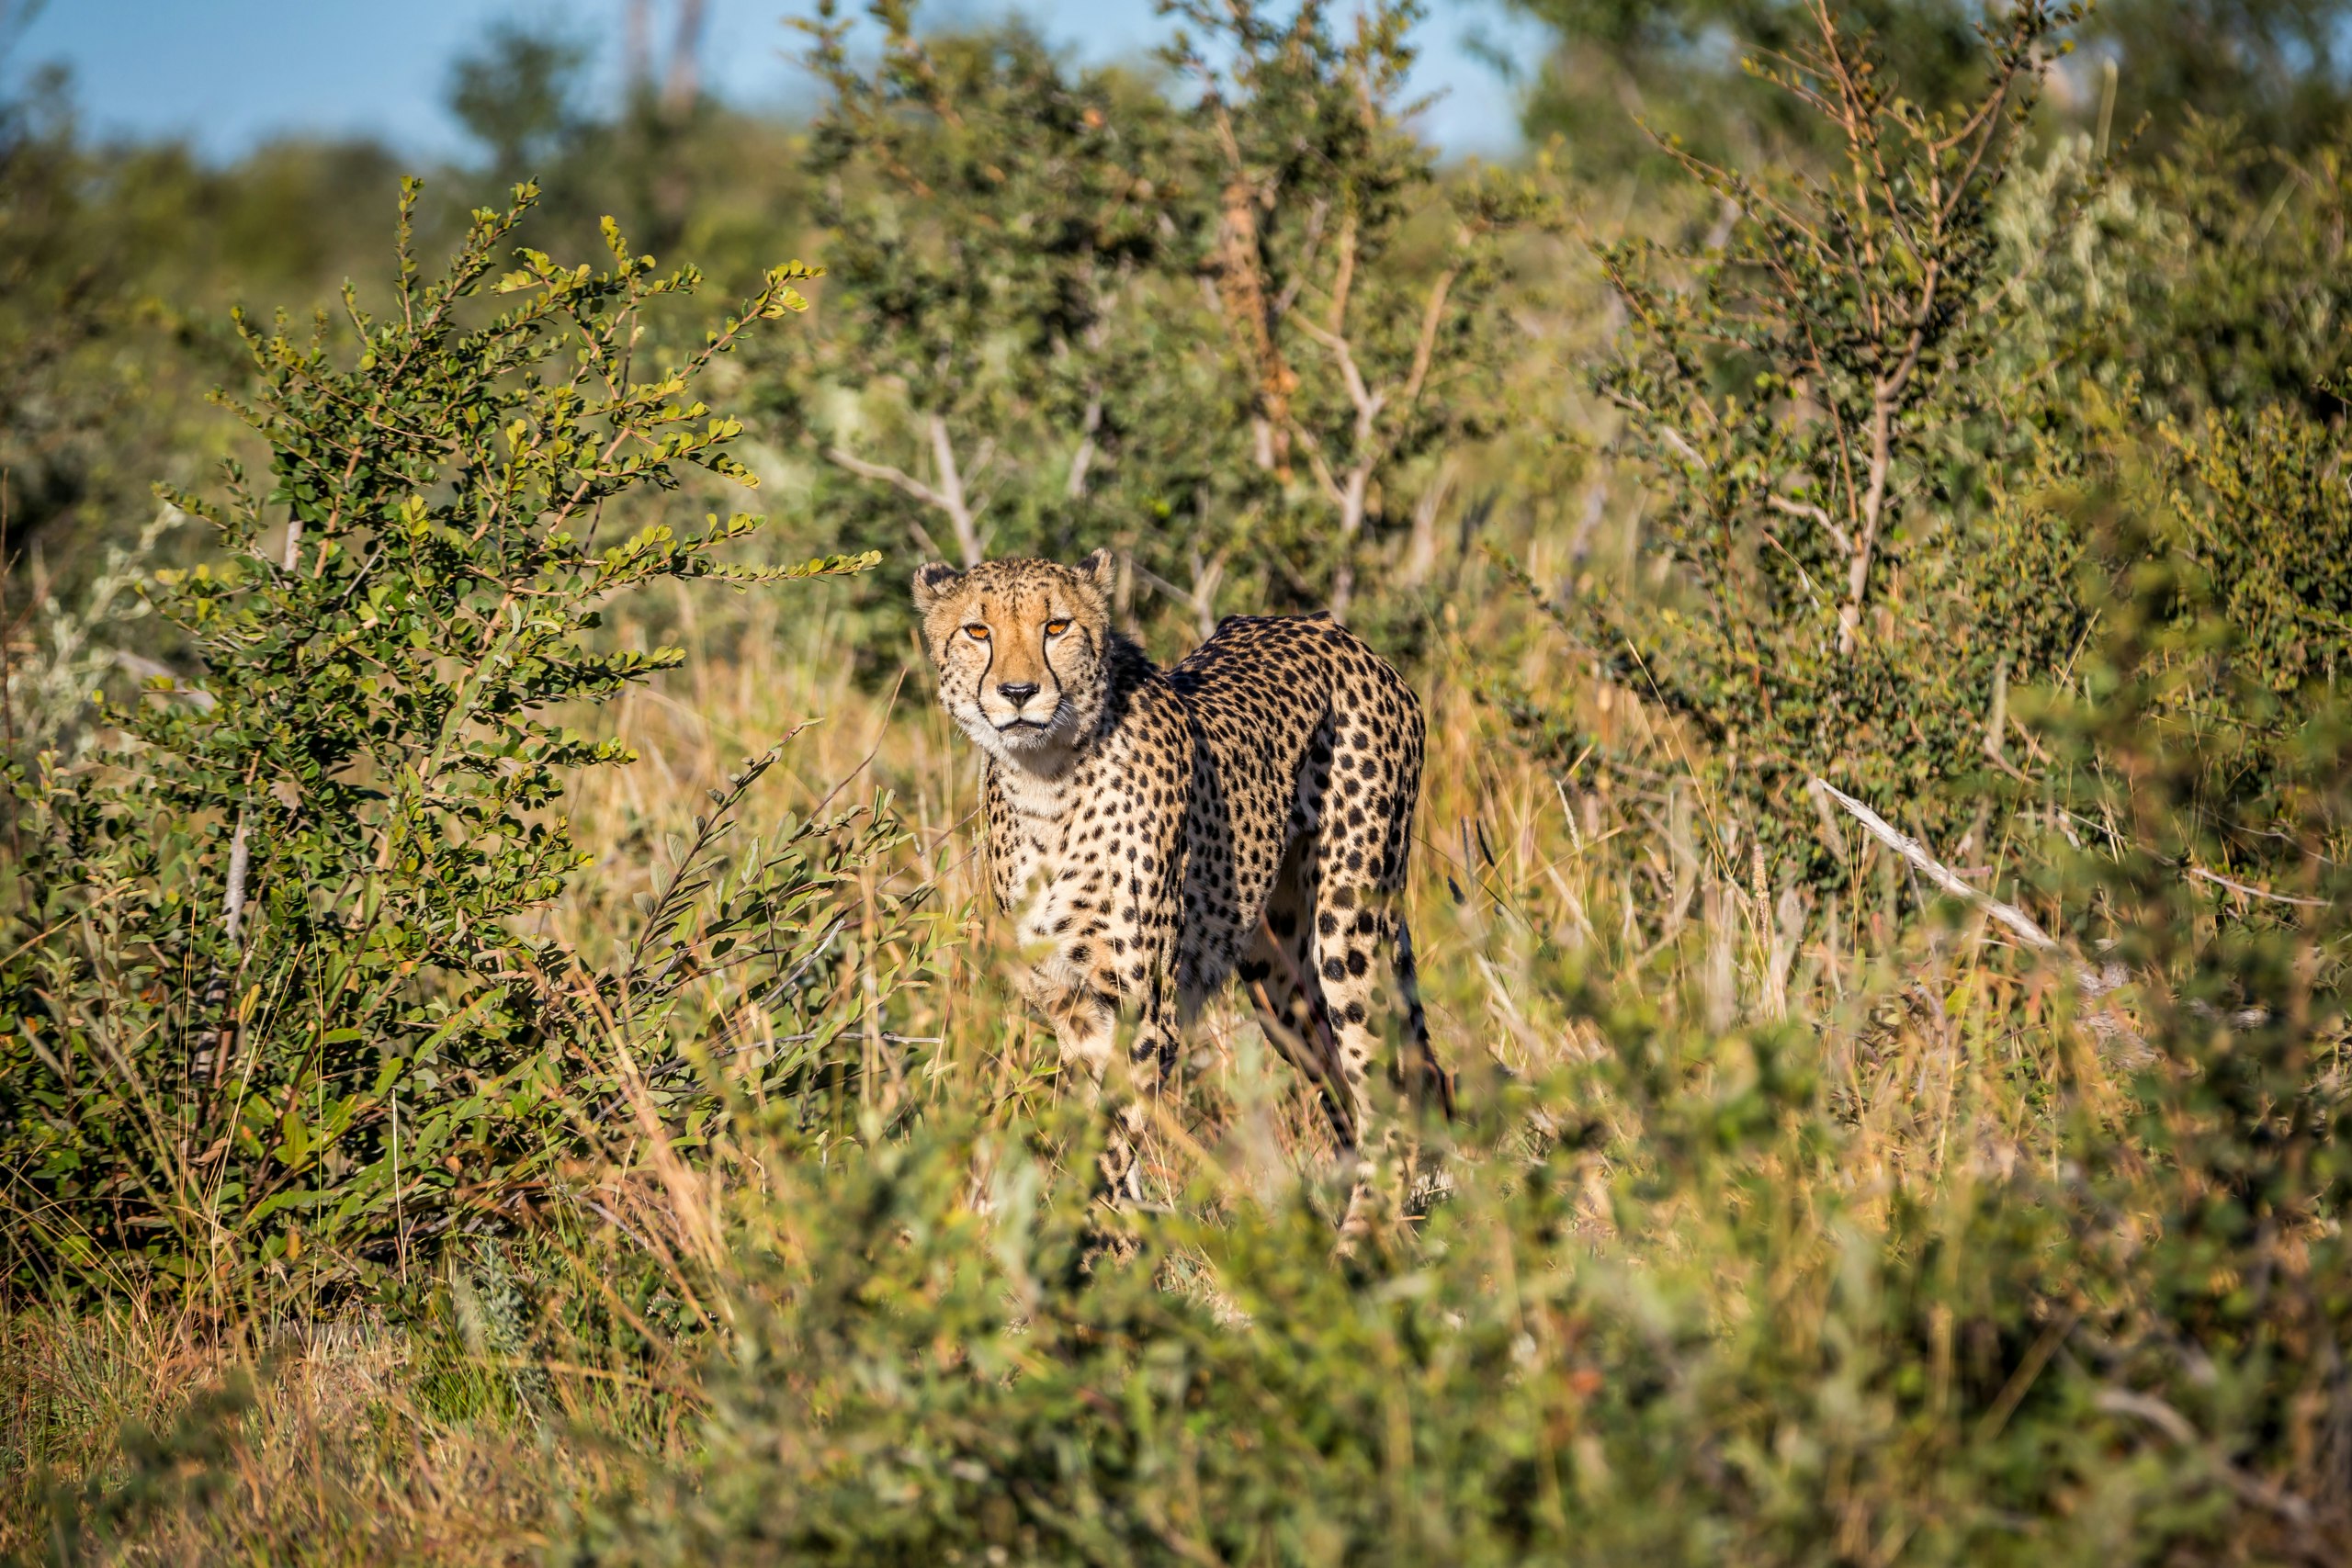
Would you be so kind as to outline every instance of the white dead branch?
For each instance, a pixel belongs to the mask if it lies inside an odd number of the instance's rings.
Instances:
[[[1893,851],[1941,890],[1980,908],[2035,951],[2055,954],[2062,946],[2023,911],[1975,888],[1928,853],[1919,841],[1892,826],[1869,807],[1819,778],[1813,778],[1807,788],[1842,807],[1870,835]],[[2086,1021],[2094,1032],[2104,1039],[2119,1039],[2130,1047],[2144,1051],[2144,1045],[2131,1026],[2102,1004],[2102,999],[2120,987],[2129,976],[2120,964],[2111,964],[2098,970],[2079,963],[2074,965],[2077,987],[2093,1008]]]

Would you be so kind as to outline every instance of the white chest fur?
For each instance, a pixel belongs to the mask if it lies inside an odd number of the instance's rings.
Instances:
[[[1091,769],[1085,761],[1077,760],[1051,776],[1015,765],[997,764],[993,777],[996,808],[988,828],[992,880],[1004,905],[1016,919],[1016,938],[1034,963],[1056,942],[1068,897],[1067,864],[1069,829],[1081,803]]]

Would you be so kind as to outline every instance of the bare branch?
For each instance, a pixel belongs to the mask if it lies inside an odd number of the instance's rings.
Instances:
[[[1195,585],[1190,591],[1181,588],[1129,558],[1130,569],[1151,588],[1176,603],[1189,607],[1194,612],[1197,633],[1204,639],[1214,633],[1217,619],[1215,609],[1216,594],[1227,564],[1227,551],[1220,548],[1204,564],[1194,547],[1189,558]]]
[[[942,495],[967,569],[980,564],[983,553],[974,525],[973,513],[967,505],[952,444],[944,417],[935,412],[929,416],[928,424],[933,457],[939,474]]]
[[[888,485],[919,502],[942,512],[949,519],[965,569],[978,565],[983,556],[972,510],[967,503],[944,418],[934,413],[927,419],[933,455],[941,477],[938,489],[893,466],[867,461],[837,446],[824,449],[826,460],[861,478]],[[942,554],[918,522],[909,525],[928,552]]]
[[[1853,548],[1849,536],[1821,506],[1796,501],[1777,493],[1768,493],[1767,502],[1775,510],[1790,515],[1813,521],[1826,532],[1843,552],[1850,555]]]
[[[944,510],[945,502],[937,491],[902,470],[891,466],[866,461],[837,446],[826,448],[824,455],[827,459],[845,470],[868,479],[887,483],[922,503]]]
[[[1319,442],[1313,437],[1312,434],[1302,429],[1296,433],[1307,455],[1310,466],[1326,495],[1335,506],[1344,508],[1346,502],[1345,492],[1335,478],[1331,469],[1322,455]]]
[[[1294,312],[1292,319],[1300,329],[1332,354],[1356,414],[1360,436],[1369,434],[1369,426],[1378,416],[1385,401],[1385,394],[1375,395],[1369,389],[1362,376],[1346,338],[1317,325],[1299,313]]]
[[[1258,454],[1259,466],[1286,479],[1289,472],[1290,395],[1296,378],[1285,364],[1274,329],[1282,315],[1265,277],[1258,219],[1259,187],[1247,170],[1227,111],[1220,104],[1215,119],[1228,166],[1228,179],[1220,196],[1221,232],[1213,269],[1226,316],[1254,374],[1257,419],[1262,422]]]
[[[1459,468],[1459,454],[1450,450],[1440,463],[1437,472],[1413,504],[1409,542],[1399,575],[1407,586],[1419,586],[1434,571],[1438,553],[1437,519],[1455,482]]]
[[[1898,831],[1865,805],[1816,777],[1807,781],[1817,801],[1825,795],[1845,808],[1874,838],[1891,849],[1942,890],[1984,910],[2035,951],[2055,955],[2063,952],[2061,945],[2021,910],[1977,890],[1931,856],[1917,840]],[[2102,999],[2120,987],[2130,976],[2120,964],[2110,964],[2100,970],[2078,962],[2074,966],[2076,987],[2094,1010],[2086,1021],[2101,1038],[2119,1039],[2135,1050],[2143,1044],[2128,1023],[2100,1004]],[[2236,1021],[2252,1024],[2267,1015],[2256,1009],[2236,1016]]]
[[[2275,893],[2222,876],[2203,868],[2191,866],[2188,874],[2191,878],[2204,881],[2249,897],[2302,908],[2325,909],[2334,907],[2326,900],[2300,897]]]
[[[2110,1385],[2093,1394],[2092,1404],[2105,1414],[2133,1416],[2151,1425],[2178,1446],[2198,1452],[2228,1490],[2244,1502],[2279,1517],[2300,1531],[2308,1532],[2313,1521],[2310,1506],[2302,1499],[2283,1490],[2274,1482],[2248,1473],[2232,1463],[2221,1446],[2207,1440],[2177,1409],[2154,1395]]]
[[[223,931],[232,945],[241,944],[243,918],[246,898],[246,883],[249,867],[248,823],[241,811],[232,835],[223,909]]]
[[[1088,476],[1096,454],[1095,436],[1100,428],[1103,409],[1102,394],[1099,384],[1091,388],[1080,423],[1080,439],[1072,458],[1065,486],[1066,498],[1074,501],[1083,498]]]
[[[1288,315],[1306,280],[1315,268],[1329,207],[1329,197],[1318,197],[1312,203],[1306,219],[1301,256],[1292,278],[1278,297],[1273,313],[1278,319]]]
[[[924,558],[933,560],[945,560],[946,554],[917,518],[909,517],[907,523],[910,532]]]
[[[1343,539],[1352,538],[1361,529],[1367,511],[1369,484],[1373,474],[1374,460],[1367,455],[1359,460],[1349,472],[1341,502],[1340,531]]]
[[[1840,613],[1839,652],[1850,652],[1860,616],[1876,539],[1880,531],[1893,457],[1894,426],[1903,393],[1920,359],[1940,279],[1940,257],[1928,259],[1903,357],[1874,387],[1868,480],[1860,520],[1860,533],[1849,560],[1848,602]]]
[[[1346,317],[1357,258],[1357,228],[1354,215],[1351,213],[1343,218],[1339,238],[1337,269],[1331,291],[1328,320],[1328,331],[1336,336],[1345,332]]]
[[[1919,842],[1893,827],[1869,807],[1818,778],[1810,779],[1808,786],[1839,804],[1874,838],[1905,860],[1943,891],[1982,908],[2037,952],[2056,952],[2059,944],[2024,912],[1979,891],[1933,858]]]
[[[1424,309],[1422,321],[1415,349],[1412,366],[1399,400],[1408,410],[1416,405],[1425,384],[1433,355],[1435,337],[1443,319],[1444,308],[1451,287],[1459,276],[1460,268],[1455,265],[1442,272],[1434,281]]]

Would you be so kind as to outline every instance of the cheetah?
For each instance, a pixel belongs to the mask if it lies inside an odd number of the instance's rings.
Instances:
[[[1055,1029],[1062,1059],[1101,1094],[1121,1013],[1136,1019],[1131,1060],[1168,1072],[1185,1025],[1232,979],[1244,987],[1275,1046],[1316,1089],[1347,1168],[1358,1173],[1343,1232],[1363,1228],[1366,1189],[1358,1158],[1372,1120],[1365,1078],[1374,1054],[1374,960],[1385,944],[1403,1010],[1404,1058],[1394,1074],[1416,1101],[1453,1111],[1453,1083],[1430,1047],[1401,898],[1424,750],[1424,722],[1416,695],[1391,666],[1329,615],[1227,617],[1193,654],[1165,671],[1109,624],[1113,556],[1098,550],[1074,568],[1038,559],[1001,559],[960,571],[934,563],[916,571],[912,592],[944,709],[985,753],[984,833],[990,889],[1031,958],[1022,989]],[[1132,1100],[1114,1119],[1103,1176],[1113,1196],[1135,1193],[1131,1142],[1143,1112]]]

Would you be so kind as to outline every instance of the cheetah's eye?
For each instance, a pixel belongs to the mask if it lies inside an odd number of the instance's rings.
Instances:
[[[1057,637],[1064,634],[1069,629],[1070,623],[1068,619],[1056,619],[1046,623],[1044,629],[1047,637]]]
[[[985,624],[972,623],[965,626],[962,630],[974,640],[983,642],[987,641],[990,635],[989,629]]]

